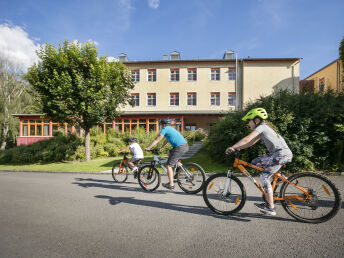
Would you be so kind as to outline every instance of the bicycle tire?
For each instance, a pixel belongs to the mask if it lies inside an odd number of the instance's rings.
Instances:
[[[177,182],[180,188],[186,193],[191,194],[195,194],[201,191],[203,187],[206,180],[206,176],[204,171],[202,167],[199,165],[195,163],[187,163],[182,165],[184,168],[188,170],[188,172],[192,174],[192,178],[191,178],[184,172],[182,168],[178,167],[176,171]]]
[[[298,173],[290,177],[288,180],[293,183],[306,189],[313,197],[311,200],[301,201],[294,200],[289,202],[285,200],[281,201],[282,206],[287,213],[298,221],[310,223],[321,223],[329,220],[335,216],[341,207],[341,196],[336,186],[326,177],[322,175],[311,172],[305,172],[301,173]],[[280,197],[283,198],[287,197],[288,195],[303,194],[303,192],[287,182],[284,182],[281,188],[281,192]],[[305,217],[308,213],[311,217]],[[317,213],[321,213],[318,216]]]
[[[241,210],[246,202],[246,191],[244,186],[240,180],[235,176],[231,175],[231,191],[229,196],[223,197],[222,195],[227,177],[227,173],[221,173],[219,174],[215,174],[209,177],[206,181],[203,188],[203,198],[207,206],[214,212],[221,215],[231,215]],[[215,204],[220,204],[218,205],[222,207],[215,207]],[[225,205],[230,208],[224,209]],[[236,192],[233,194],[234,190]]]
[[[122,167],[120,172],[119,169],[121,162],[117,162],[119,163],[115,163],[112,168],[112,176],[115,182],[120,183],[125,183],[128,177],[128,172],[127,174],[128,167],[126,166]]]
[[[154,191],[159,187],[161,180],[160,174],[157,169],[153,166],[153,167],[149,164],[150,165],[145,165],[140,167],[138,173],[138,181],[143,190],[150,192]]]

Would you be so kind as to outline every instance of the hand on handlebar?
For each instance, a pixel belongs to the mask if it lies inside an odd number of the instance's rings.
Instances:
[[[227,155],[228,155],[236,151],[237,150],[231,147],[228,147],[225,152]]]

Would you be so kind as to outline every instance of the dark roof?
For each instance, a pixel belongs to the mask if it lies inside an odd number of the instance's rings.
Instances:
[[[196,63],[194,62],[202,63],[217,62],[224,63],[235,62],[235,59],[193,59],[189,60],[162,60],[142,61],[130,61],[122,62],[127,65],[142,64],[155,64],[174,63]],[[246,58],[242,59],[238,59],[239,62],[264,62],[269,61],[274,62],[289,61],[287,62],[293,61],[297,61],[301,59],[299,58]]]

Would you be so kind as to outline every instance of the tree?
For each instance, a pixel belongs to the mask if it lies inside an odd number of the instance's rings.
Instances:
[[[340,44],[339,51],[340,59],[342,64],[342,68],[344,68],[344,36]],[[343,71],[342,78],[342,82],[344,85],[344,73]]]
[[[1,145],[0,149],[3,150],[6,148],[8,141],[12,140],[17,135],[18,131],[18,123],[17,119],[13,118],[11,114],[25,112],[29,108],[32,103],[32,98],[29,93],[30,85],[26,83],[22,78],[22,73],[19,66],[14,63],[13,60],[9,60],[5,55],[1,55],[0,58],[0,135]]]
[[[40,96],[43,113],[56,122],[67,122],[71,124],[78,125],[85,131],[85,157],[87,161],[90,160],[90,129],[94,126],[102,123],[106,121],[112,121],[115,116],[119,115],[119,107],[129,102],[130,98],[129,90],[134,87],[129,69],[120,62],[108,62],[105,56],[98,58],[97,53],[97,49],[92,42],[87,42],[83,44],[75,43],[69,43],[67,40],[56,49],[52,44],[45,44],[37,53],[41,61],[29,68],[27,75],[27,79]]]

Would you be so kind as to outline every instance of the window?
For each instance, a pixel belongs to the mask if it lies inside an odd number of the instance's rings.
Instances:
[[[132,80],[135,82],[139,82],[140,80],[140,71],[138,70],[132,70]]]
[[[150,106],[156,106],[156,93],[147,93],[147,105]]]
[[[187,124],[186,126],[185,124],[185,129],[191,131],[195,131],[196,129],[196,124]]]
[[[211,80],[220,80],[220,68],[211,68]]]
[[[37,119],[33,120],[22,120],[22,136],[49,136],[50,134],[49,124],[49,120]]]
[[[155,82],[156,80],[156,69],[148,69],[148,81],[151,82]]]
[[[211,98],[210,100],[211,106],[220,106],[220,93],[218,92],[212,92],[211,94]]]
[[[196,81],[197,79],[197,69],[195,68],[189,68],[187,69],[188,75],[188,81]]]
[[[228,68],[228,80],[236,80],[236,69],[232,67],[230,68]]]
[[[236,93],[234,92],[228,92],[228,105],[231,106],[236,106]]]
[[[139,106],[139,93],[133,93],[132,95],[131,93],[132,102],[132,106],[135,107],[135,106]]]
[[[189,92],[191,93],[187,93],[187,105],[192,106],[196,106],[197,104],[197,94],[194,92]]]
[[[325,91],[325,78],[324,77],[320,79],[319,80],[319,93],[324,93]]]
[[[171,68],[170,71],[170,80],[173,81],[179,81],[179,68]]]
[[[179,93],[170,93],[170,105],[173,106],[179,106]]]

